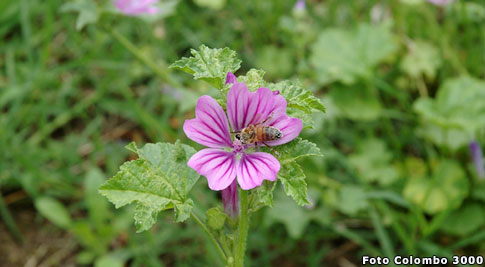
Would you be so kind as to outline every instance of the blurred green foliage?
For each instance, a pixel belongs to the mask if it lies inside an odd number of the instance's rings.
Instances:
[[[175,225],[171,215],[159,215],[157,227],[137,235],[131,221],[135,210],[128,208],[116,210],[96,191],[99,185],[115,174],[122,162],[136,157],[123,147],[133,141],[138,143],[188,141],[182,130],[183,119],[192,117],[197,97],[203,94],[216,95],[218,90],[179,71],[168,74],[185,88],[182,92],[160,79],[100,26],[109,25],[125,36],[161,68],[191,54],[190,50],[204,44],[210,47],[230,47],[243,60],[238,75],[260,75],[265,71],[265,80],[300,79],[291,84],[275,83],[279,90],[292,98],[293,112],[299,112],[299,92],[306,88],[318,95],[328,111],[310,118],[302,135],[318,145],[324,157],[303,160],[300,164],[307,177],[300,180],[309,185],[310,205],[301,208],[276,187],[274,208],[264,208],[252,218],[249,240],[249,265],[256,266],[281,265],[336,266],[347,260],[359,265],[362,254],[387,256],[412,254],[418,256],[485,255],[485,181],[476,175],[467,146],[472,139],[485,145],[485,4],[479,0],[462,0],[441,8],[422,0],[308,1],[304,12],[293,12],[294,1],[165,1],[164,13],[157,19],[126,18],[111,12],[98,17],[100,1],[60,1],[0,1],[0,149],[0,189],[6,200],[21,193],[24,197],[6,203],[15,220],[25,210],[35,212],[35,220],[27,227],[19,224],[20,231],[45,228],[44,218],[77,242],[68,258],[79,264],[102,266],[205,266],[216,261],[217,253],[195,224]],[[205,179],[200,179],[189,195],[203,209],[221,204],[217,193],[208,190]],[[287,166],[290,177],[300,177],[298,169]],[[208,223],[216,228],[221,223],[216,220]]]

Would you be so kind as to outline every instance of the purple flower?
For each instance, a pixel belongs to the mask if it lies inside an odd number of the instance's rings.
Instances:
[[[118,10],[126,15],[133,16],[145,14],[153,14],[157,12],[158,8],[153,5],[159,1],[157,0],[115,0],[115,5]]]
[[[306,4],[305,0],[298,0],[295,4],[293,8],[293,15],[297,17],[297,18],[301,18],[305,17],[306,13]]]
[[[229,72],[228,72],[226,76],[226,82],[224,83],[229,84],[233,84],[237,82],[237,78],[236,77],[233,73]]]
[[[237,183],[236,179],[234,179],[232,183],[226,188],[222,190],[222,199],[224,211],[234,219],[235,218],[236,218],[239,213],[239,204],[238,200]]]
[[[448,5],[449,4],[453,2],[455,0],[426,0],[429,2],[435,5],[442,6]]]
[[[244,83],[234,83],[229,91],[227,98],[227,117],[222,107],[211,97],[206,95],[199,98],[196,108],[196,118],[186,121],[183,128],[187,136],[194,141],[209,148],[203,149],[192,156],[187,164],[201,175],[207,177],[210,190],[224,190],[236,180],[242,189],[247,190],[260,186],[264,180],[275,181],[280,165],[278,161],[273,155],[263,152],[254,152],[254,146],[241,144],[239,140],[232,140],[231,135],[230,124],[233,132],[237,132],[252,124],[256,124],[268,119],[263,125],[275,127],[281,131],[282,137],[278,140],[266,142],[270,146],[280,145],[289,142],[298,136],[304,126],[299,118],[291,118],[286,115],[287,101],[280,95],[274,95],[269,88],[260,88],[255,92],[250,92]],[[234,81],[235,77],[228,74],[228,80]]]
[[[485,178],[485,169],[482,150],[480,144],[476,141],[472,141],[469,145],[470,150],[474,165],[479,178]]]
[[[294,6],[294,10],[298,12],[304,11],[306,8],[306,4],[305,0],[298,0],[295,4]]]

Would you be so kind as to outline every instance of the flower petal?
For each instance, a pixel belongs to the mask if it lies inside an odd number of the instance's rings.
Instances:
[[[278,129],[282,132],[282,137],[279,139],[274,141],[266,142],[268,145],[272,146],[284,144],[289,142],[296,138],[299,135],[303,128],[303,123],[299,118],[295,118],[289,117],[285,114],[280,116],[275,120],[270,123],[270,125]]]
[[[276,99],[271,90],[267,88],[259,88],[257,92],[249,92],[249,91],[244,83],[234,83],[228,94],[227,101],[227,111],[229,120],[234,131],[239,131],[251,124],[255,124],[262,121],[268,117],[274,109],[274,106]]]
[[[287,103],[286,99],[282,96],[278,94],[275,94],[276,91],[273,92],[274,104],[272,108],[269,112],[268,116],[272,116],[271,117],[268,121],[263,124],[265,125],[271,125],[281,116],[286,114]]]
[[[221,193],[224,211],[234,219],[236,218],[239,213],[239,208],[238,193],[237,182],[235,178],[233,181],[227,188],[223,189]]]
[[[276,181],[277,174],[280,169],[280,164],[276,158],[269,153],[261,152],[255,152],[248,154],[243,154],[240,160],[236,160],[236,166],[237,180],[241,188],[245,190],[248,190],[261,185],[264,180]]]
[[[159,0],[115,0],[115,6],[123,13],[127,15],[138,15],[146,13],[152,14],[157,12],[158,10],[157,8],[153,6]]]
[[[187,164],[201,175],[205,176],[207,178],[209,187],[212,190],[221,190],[225,189],[233,182],[236,177],[235,160],[235,154],[232,152],[226,151],[219,149],[202,149],[202,150],[193,155],[189,160]]]
[[[231,140],[229,127],[226,116],[221,106],[211,97],[206,95],[199,98],[196,108],[196,117],[197,118],[185,121],[183,128],[188,138],[189,138],[198,143],[209,147],[216,148],[231,147],[232,142]]]

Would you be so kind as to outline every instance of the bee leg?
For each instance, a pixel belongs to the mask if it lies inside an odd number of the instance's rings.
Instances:
[[[277,157],[280,157],[279,153],[267,144],[263,142],[262,142],[265,146],[269,148]]]

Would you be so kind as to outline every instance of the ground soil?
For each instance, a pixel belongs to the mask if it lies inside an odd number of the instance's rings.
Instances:
[[[0,221],[0,267],[40,267],[61,266],[65,267],[76,266],[75,261],[75,253],[78,249],[77,245],[70,234],[65,231],[60,230],[36,214],[34,208],[28,205],[13,205],[8,207],[13,216],[18,227],[23,236],[24,240],[22,244],[16,241],[10,233],[3,222]]]

